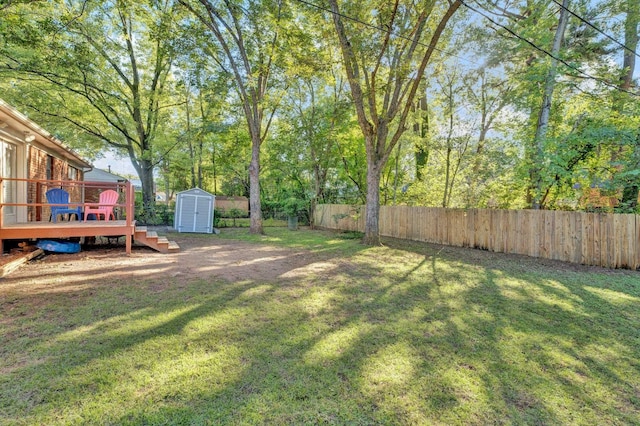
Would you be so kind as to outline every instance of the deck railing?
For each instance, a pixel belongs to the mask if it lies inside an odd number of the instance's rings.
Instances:
[[[132,186],[130,182],[106,182],[62,180],[49,180],[6,178],[0,177],[0,230],[5,225],[8,216],[12,216],[11,223],[50,222],[50,205],[46,199],[46,191],[55,188],[61,188],[68,192],[70,197],[68,206],[72,208],[79,206],[84,210],[87,205],[98,204],[100,192],[109,189],[114,190],[121,195],[113,209],[117,219],[126,221],[127,226],[132,226],[134,214],[134,195]]]

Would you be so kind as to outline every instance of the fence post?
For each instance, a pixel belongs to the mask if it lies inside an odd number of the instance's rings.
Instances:
[[[537,257],[611,268],[623,267],[636,270],[640,267],[640,215],[628,214],[583,213],[585,212],[479,209],[462,210],[428,207],[380,206],[380,227],[381,235],[447,245],[464,246],[506,253],[514,253]],[[342,205],[317,205],[314,213],[319,225],[329,229],[362,231],[364,227],[364,216],[360,214],[357,221],[353,219],[354,206]]]

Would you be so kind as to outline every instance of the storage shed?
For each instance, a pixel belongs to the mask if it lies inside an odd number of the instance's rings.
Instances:
[[[188,190],[177,193],[174,223],[175,229],[179,232],[204,233],[213,233],[213,227],[215,196],[199,188],[195,188]]]

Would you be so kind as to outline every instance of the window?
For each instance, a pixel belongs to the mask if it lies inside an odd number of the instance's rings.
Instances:
[[[68,169],[68,179],[71,180],[77,180],[77,169],[73,167],[69,166]]]

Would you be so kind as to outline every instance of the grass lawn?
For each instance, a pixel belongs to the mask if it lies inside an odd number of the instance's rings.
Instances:
[[[250,236],[246,230],[225,230],[219,235],[202,235],[203,244],[212,239],[243,240],[255,245],[287,247],[308,260],[304,267],[291,268],[274,279],[231,281],[213,278],[188,280],[167,275],[165,286],[146,278],[104,283],[98,278],[72,291],[56,291],[54,282],[50,293],[31,295],[28,288],[0,286],[0,424],[132,424],[354,424],[415,424],[436,425],[535,424],[600,425],[640,424],[640,273],[597,269],[485,252],[387,240],[384,247],[365,247],[349,235],[269,228],[266,236]]]
[[[250,228],[250,218],[220,218],[217,227],[221,228],[236,227],[241,228],[239,227]],[[283,220],[270,218],[268,219],[263,219],[263,228],[272,227],[287,227],[288,225],[286,220]]]

